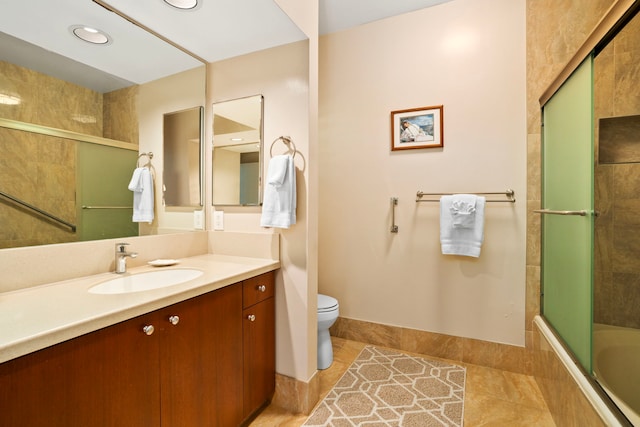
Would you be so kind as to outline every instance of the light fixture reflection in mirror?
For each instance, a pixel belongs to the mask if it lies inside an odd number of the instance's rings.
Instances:
[[[263,99],[262,95],[257,95],[213,104],[214,121],[213,126],[214,139],[213,143],[212,178],[212,205],[256,206],[261,204],[261,193],[263,105]]]

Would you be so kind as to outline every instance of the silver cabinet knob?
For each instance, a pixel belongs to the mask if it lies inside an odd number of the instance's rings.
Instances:
[[[264,285],[260,285],[257,287],[258,291],[263,292],[267,291],[266,290],[266,286]]]
[[[252,322],[254,322],[256,320],[256,316],[252,314],[251,314],[247,316],[247,319]]]
[[[147,335],[151,335],[153,334],[155,330],[153,325],[147,325],[142,328],[143,332]]]
[[[173,315],[169,317],[169,322],[174,326],[178,324],[180,320],[179,316],[175,315]]]

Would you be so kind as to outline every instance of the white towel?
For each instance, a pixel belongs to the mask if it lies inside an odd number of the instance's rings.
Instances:
[[[127,188],[133,192],[133,222],[145,222],[152,223],[154,218],[154,192],[152,175],[149,169],[145,167],[141,168],[136,168],[133,173],[132,178]]]
[[[459,255],[475,257],[479,257],[484,237],[484,216],[485,198],[481,196],[462,194],[457,195],[443,196],[440,200],[440,237],[442,254],[449,255]]]
[[[132,191],[138,191],[138,192],[142,191],[140,177],[141,177],[141,173],[143,168],[136,168],[133,173],[132,177],[128,186],[128,189]]]
[[[296,223],[296,182],[294,161],[292,155],[280,155],[272,157],[268,165],[267,180],[267,184],[265,187],[260,225],[263,227],[270,227],[287,228]]]
[[[267,176],[267,184],[278,186],[282,185],[287,174],[289,158],[291,156],[275,156],[270,160]]]

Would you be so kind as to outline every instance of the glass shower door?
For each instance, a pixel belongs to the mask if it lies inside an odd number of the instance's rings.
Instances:
[[[543,107],[542,188],[542,261],[542,313],[568,346],[585,369],[591,374],[592,353],[593,257],[594,224],[593,209],[593,164],[594,160],[593,135],[593,60],[590,55]]]
[[[89,143],[83,143],[79,142],[77,148],[77,178],[78,232],[79,240],[83,241],[133,236],[138,236],[138,224],[132,221],[132,192],[128,190],[128,185],[137,161],[137,151]]]

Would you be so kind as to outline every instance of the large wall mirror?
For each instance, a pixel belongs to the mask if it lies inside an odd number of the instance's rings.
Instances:
[[[244,98],[220,102],[213,104],[213,126],[212,197],[213,205],[225,205],[244,206],[261,205],[261,177],[262,163],[261,159],[263,142],[263,98],[260,94]]]
[[[162,167],[162,141],[148,130],[162,134],[162,114],[205,102],[205,64],[93,1],[61,0],[35,0],[4,5],[0,29],[0,167],[0,248],[7,248],[120,237],[158,232],[185,231],[156,222],[151,226],[132,223],[132,194],[127,185],[138,162],[146,163],[148,159],[138,159],[139,152],[155,151],[157,161],[152,162],[160,174]],[[77,27],[70,24],[97,25],[108,34],[104,45],[92,45],[74,36]],[[154,92],[175,87],[174,80],[186,73],[186,85],[170,95],[170,105],[160,105],[169,95]],[[199,94],[199,100],[180,102],[180,95],[187,92]],[[162,181],[160,175],[156,180],[156,192],[160,192]],[[197,194],[195,205],[201,204],[201,195]],[[167,79],[173,79],[170,83],[158,84]],[[189,179],[194,180],[192,168]],[[147,105],[158,107],[153,111]]]

